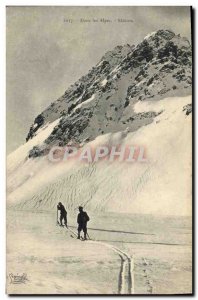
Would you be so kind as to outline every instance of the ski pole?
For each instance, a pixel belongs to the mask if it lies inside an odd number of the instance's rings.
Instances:
[[[56,225],[59,225],[58,216],[58,207],[57,209],[57,218]]]
[[[90,240],[92,239],[90,237],[87,231],[87,235]]]

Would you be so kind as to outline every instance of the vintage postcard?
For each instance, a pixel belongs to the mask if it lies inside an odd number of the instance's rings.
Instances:
[[[191,7],[126,7],[8,6],[6,10],[7,108],[7,253],[6,294],[114,295],[172,295],[193,293],[192,266],[192,52]]]

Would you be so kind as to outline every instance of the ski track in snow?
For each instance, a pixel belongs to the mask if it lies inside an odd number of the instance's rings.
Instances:
[[[146,268],[148,265],[149,264],[147,260],[143,257],[143,259],[142,257],[143,263],[145,267],[143,271],[144,271],[144,277],[146,278],[146,282],[148,289],[148,293],[151,294],[152,294],[153,290],[152,282],[149,275],[147,270]]]
[[[116,253],[117,254],[118,254],[121,260],[121,264],[120,269],[118,283],[118,294],[123,294],[121,295],[129,294],[133,294],[135,293],[134,282],[134,259],[133,255],[132,258],[130,255],[116,247],[107,243],[95,240],[88,240],[87,242],[91,243],[96,244],[102,245],[110,249]],[[76,237],[77,237],[77,235],[71,228],[67,227],[68,230]]]

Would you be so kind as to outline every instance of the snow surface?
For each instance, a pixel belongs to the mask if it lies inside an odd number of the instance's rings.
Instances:
[[[144,40],[149,38],[155,35],[156,33],[156,31],[152,32],[145,36]]]
[[[98,66],[103,65],[101,64],[105,61],[103,60],[102,60],[95,66],[100,67]]]
[[[58,118],[58,119],[51,123],[45,124],[45,126],[40,128],[37,132],[37,135],[35,136],[27,142],[15,150],[15,151],[8,155],[7,160],[7,171],[8,175],[15,170],[22,164],[25,162],[26,161],[24,161],[28,154],[28,153],[34,146],[41,145],[44,141],[51,133],[56,125],[58,125],[60,118]]]
[[[91,102],[91,101],[95,99],[95,94],[93,94],[90,98],[83,102],[77,105],[74,109],[75,110],[78,108],[80,108],[86,105]]]
[[[124,293],[145,294],[183,294],[192,292],[192,272],[191,183],[190,172],[191,174],[191,115],[186,115],[182,108],[191,102],[191,96],[185,97],[166,98],[160,101],[141,101],[136,103],[134,107],[136,113],[153,111],[161,112],[151,124],[142,127],[135,132],[130,132],[127,127],[123,132],[111,133],[99,136],[88,144],[94,147],[101,145],[133,145],[144,146],[146,150],[147,162],[141,163],[111,162],[103,161],[91,164],[81,163],[75,160],[53,164],[46,157],[27,159],[28,152],[34,145],[41,144],[57,124],[59,120],[41,129],[37,136],[8,156],[7,163],[7,293],[72,294],[120,294]],[[79,205],[83,205],[90,217],[87,231],[94,242],[83,242],[76,240],[76,214]],[[68,212],[69,230],[56,226],[56,204],[60,201],[64,204]],[[9,274],[20,274],[27,273],[28,280],[24,286],[11,284]]]
[[[56,209],[54,213],[9,211],[7,215],[9,221],[7,225],[7,293],[40,294],[48,293],[55,294],[120,294],[124,293],[143,294],[175,294],[190,293],[192,289],[191,276],[192,269],[191,252],[191,219],[179,217],[174,218],[156,217],[147,215],[113,214],[94,214],[88,211],[90,218],[88,226],[88,232],[93,241],[82,242],[76,239],[76,215],[68,211],[69,230],[56,226]],[[26,273],[28,281],[24,285],[10,284],[9,273],[18,274]],[[132,287],[126,290],[127,285],[128,264],[123,262],[124,254],[132,261],[131,267]]]
[[[135,85],[137,86],[141,85],[144,81],[145,82],[144,78],[143,80],[142,80],[138,83]],[[151,86],[151,85],[150,84],[150,86]]]
[[[105,86],[107,83],[108,82],[106,78],[105,79],[101,81],[101,86]]]
[[[110,73],[110,74],[115,73],[117,73],[119,71],[120,67],[119,65],[115,67]]]
[[[24,160],[25,156],[31,147],[25,144],[14,153],[9,156],[7,165],[8,173],[7,185],[8,189],[8,205],[19,203],[28,208],[35,207],[46,209],[53,209],[57,200],[61,200],[66,197],[68,207],[75,208],[80,203],[92,210],[104,210],[118,212],[145,213],[152,213],[158,215],[191,215],[191,177],[191,143],[191,115],[187,116],[183,111],[183,106],[191,102],[191,96],[180,98],[170,98],[159,101],[138,102],[135,106],[136,112],[155,111],[163,111],[150,125],[144,126],[135,132],[121,132],[99,136],[93,141],[88,144],[94,147],[101,145],[114,145],[119,144],[145,146],[147,158],[147,163],[109,163],[105,161],[91,164],[81,163],[76,160],[54,164],[50,162],[47,157],[34,159]],[[31,143],[36,144],[33,138]]]

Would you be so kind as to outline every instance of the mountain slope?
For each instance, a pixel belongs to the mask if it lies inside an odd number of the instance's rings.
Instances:
[[[68,210],[73,211],[81,204],[90,210],[120,212],[187,215],[191,215],[191,143],[191,78],[191,46],[187,40],[169,31],[160,30],[149,35],[137,46],[120,46],[104,55],[101,61],[85,76],[67,90],[64,95],[37,117],[28,141],[9,156],[7,166],[8,178],[7,182],[8,194],[8,206],[14,206],[19,209],[52,210],[59,201],[63,202]],[[143,146],[146,150],[147,162],[141,163],[112,162],[102,161],[98,163],[81,163],[77,160],[55,163],[50,162],[47,154],[50,148],[55,145],[63,146],[69,143],[77,143],[81,150],[90,144],[93,148],[99,145],[136,145]]]
[[[29,136],[35,135],[40,127],[61,117],[59,124],[55,127],[51,134],[45,141],[41,147],[35,148],[30,152],[30,157],[40,156],[46,154],[52,145],[56,145],[63,146],[70,142],[80,143],[90,141],[99,135],[120,130],[124,130],[127,126],[130,131],[135,131],[143,125],[150,124],[156,115],[152,112],[145,114],[138,114],[134,112],[133,107],[136,102],[150,99],[159,100],[166,97],[179,96],[183,96],[191,94],[191,86],[192,82],[191,73],[191,45],[186,39],[181,37],[168,30],[160,30],[147,36],[141,43],[136,46],[119,46],[104,55],[99,63],[67,90],[63,96],[56,101],[35,119],[35,123],[33,127],[29,132]]]
[[[8,186],[13,188],[8,195],[8,204],[21,209],[53,209],[58,201],[62,201],[68,210],[73,211],[80,204],[84,205],[87,209],[97,211],[109,211],[122,212],[145,213],[187,215],[191,214],[191,205],[190,201],[191,195],[190,175],[191,169],[191,146],[189,142],[191,138],[191,114],[188,116],[184,108],[191,102],[191,96],[182,98],[168,98],[157,102],[153,101],[138,102],[135,107],[136,111],[147,111],[152,109],[159,112],[163,106],[164,112],[157,116],[152,124],[145,126],[133,133],[125,135],[121,132],[100,136],[94,141],[89,144],[93,146],[100,144],[144,145],[146,149],[148,162],[142,163],[112,162],[114,163],[102,162],[89,164],[76,161],[62,162],[55,164],[50,162],[46,156],[27,160],[20,165],[11,165],[10,161],[15,161],[22,150],[29,142],[20,148],[8,158]]]

